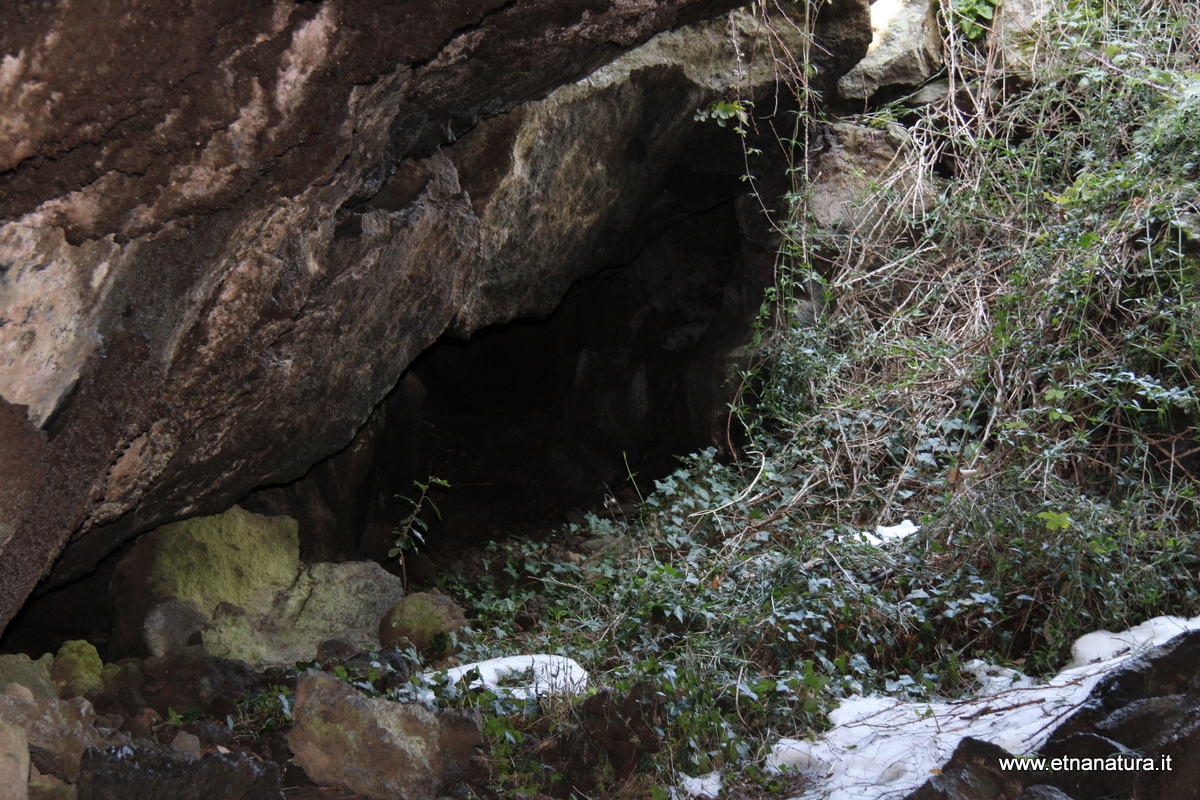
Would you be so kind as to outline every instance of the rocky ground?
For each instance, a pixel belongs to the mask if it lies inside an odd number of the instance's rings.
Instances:
[[[42,798],[123,798],[135,796],[185,798],[289,798],[434,797],[444,790],[461,797],[490,796],[477,719],[463,712],[429,712],[422,706],[369,699],[354,684],[382,692],[408,679],[408,659],[393,649],[367,654],[342,638],[323,643],[317,664],[308,672],[277,668],[256,671],[244,662],[210,656],[198,645],[148,659],[127,658],[106,666],[87,642],[66,642],[57,655],[34,660],[22,654],[0,655],[0,682],[7,686],[0,698],[0,733],[5,767],[0,796]]]
[[[475,685],[495,690],[507,668],[519,675],[508,697],[582,692],[588,673],[564,656],[519,656],[529,663],[460,665],[454,657],[454,632],[472,623],[452,600],[435,592],[405,592],[401,580],[373,563],[302,564],[298,558],[294,523],[283,517],[269,518],[235,509],[222,515],[173,524],[143,538],[118,567],[112,586],[118,619],[104,658],[87,640],[66,641],[52,654],[11,653],[0,658],[0,798],[97,800],[140,796],[182,798],[370,798],[374,800],[417,800],[521,797],[520,789],[504,773],[503,735],[484,735],[489,720],[517,711],[493,708],[496,697],[471,702]],[[1014,771],[999,764],[1012,753],[948,727],[937,747],[955,754],[934,777],[910,796],[915,800],[1182,798],[1200,796],[1193,751],[1200,739],[1200,632],[1192,630],[1121,666],[1063,708],[1040,707],[1054,732],[1030,746],[1046,757],[1138,759],[1173,768]],[[656,753],[663,740],[637,691],[610,691],[601,681],[556,728],[530,724],[521,734],[526,755],[568,779],[553,785],[555,796],[567,797],[594,786],[651,786],[634,780],[644,755]],[[692,797],[763,798],[768,789],[726,774],[723,787],[680,775],[679,791]],[[486,578],[486,554],[469,548],[435,556],[425,567]],[[526,631],[537,630],[549,612],[544,597],[514,609],[508,634],[517,653]],[[806,768],[776,780],[768,795],[777,799],[820,786],[811,760]],[[1005,742],[1000,705],[1028,706],[1005,695],[1004,701],[973,700],[994,723],[991,742]],[[431,692],[427,675],[448,668],[458,701]]]

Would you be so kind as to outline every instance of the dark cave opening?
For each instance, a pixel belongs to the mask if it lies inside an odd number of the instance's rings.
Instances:
[[[514,320],[478,331],[466,339],[444,336],[419,355],[345,450],[316,465],[299,482],[254,491],[241,505],[254,512],[294,516],[299,521],[303,561],[375,560],[396,569],[388,554],[422,484],[434,476],[450,485],[429,488],[427,552],[502,539],[545,535],[588,512],[612,513],[652,491],[653,481],[674,469],[679,457],[712,446],[728,454],[737,447],[738,427],[729,421],[729,411],[765,288],[772,281],[777,241],[769,219],[745,178],[747,142],[728,129],[697,123],[684,135],[673,164],[661,172],[661,182],[628,229],[617,233],[586,277],[574,283],[547,318]],[[777,152],[759,156],[761,173],[783,175]],[[782,186],[770,185],[770,196],[782,196]]]
[[[372,445],[355,445],[312,471],[300,484],[256,493],[247,508],[299,515],[304,559],[371,558],[386,564],[397,530],[431,476],[446,482],[449,487],[430,486],[424,519],[429,528],[425,548],[432,551],[495,540],[543,536],[586,513],[614,514],[653,490],[653,482],[675,467],[678,457],[709,446],[729,448],[728,405],[737,389],[730,380],[762,293],[748,289],[747,271],[739,199],[723,198],[707,209],[672,220],[626,264],[606,268],[572,286],[554,312],[546,319],[518,320],[484,329],[467,340],[444,337],[419,356],[364,430]],[[344,532],[338,542],[306,536],[305,530],[327,530],[336,523]],[[354,498],[340,512],[310,500],[313,496]],[[326,520],[306,523],[301,506]],[[350,491],[343,484],[351,474],[362,484]]]
[[[426,409],[419,439],[419,474],[444,478],[451,487],[434,492],[447,508],[434,526],[449,538],[477,540],[529,532],[583,511],[602,513],[615,502],[627,503],[652,490],[652,481],[672,468],[677,457],[713,443],[704,423],[716,393],[700,362],[711,362],[715,340],[706,337],[723,311],[724,289],[736,270],[741,243],[733,201],[679,221],[626,266],[606,270],[574,285],[549,319],[514,322],[481,332],[469,341],[441,340],[418,359],[411,370],[426,392]]]
[[[436,476],[450,485],[429,490],[440,514],[424,514],[430,528],[422,549],[426,566],[449,563],[455,550],[499,539],[545,537],[586,513],[619,515],[676,466],[678,457],[712,446],[728,453],[737,446],[737,425],[729,425],[729,409],[765,288],[772,279],[776,246],[768,218],[745,180],[744,142],[727,129],[696,124],[686,138],[659,189],[610,253],[620,253],[571,286],[548,318],[515,320],[481,330],[466,340],[445,336],[421,353],[345,448],[314,465],[298,481],[255,489],[239,503],[249,512],[290,515],[298,521],[303,562],[374,560],[397,572],[397,560],[388,556],[420,482]],[[31,599],[0,642],[0,651],[47,652],[66,639],[85,638],[105,652],[113,615],[108,596],[108,577],[128,547],[108,556],[92,574]]]

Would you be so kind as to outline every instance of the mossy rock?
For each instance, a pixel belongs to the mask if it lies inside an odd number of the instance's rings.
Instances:
[[[35,661],[25,654],[0,655],[0,693],[11,683],[17,683],[29,689],[37,700],[57,696],[51,673],[53,658],[49,653]]]
[[[380,617],[404,596],[402,581],[373,562],[347,562],[338,564],[319,563],[306,566],[289,589],[279,595],[269,614],[261,617],[231,603],[219,604],[202,636],[205,648],[213,655],[246,661],[258,668],[271,665],[288,665],[314,659],[320,643],[336,636],[347,638],[364,649],[378,649],[377,633]]]
[[[449,598],[439,593],[413,593],[391,607],[384,615],[380,623],[379,632],[380,643],[385,648],[403,649],[410,645],[422,653],[433,651],[433,655],[447,655],[448,649],[445,645],[436,646],[446,635],[467,625],[467,621],[461,608]]]
[[[170,523],[140,537],[132,551],[117,567],[112,583],[116,616],[112,649],[119,655],[145,655],[150,653],[143,628],[147,616],[154,607],[173,601],[193,601],[205,618],[211,615],[219,603],[226,602],[244,609],[253,616],[269,613],[277,594],[289,588],[295,580],[300,566],[297,522],[289,517],[256,515],[235,506],[222,514]]]
[[[142,537],[135,548],[148,547],[154,550],[153,567],[146,576],[149,583],[166,599],[192,600],[210,615],[219,602],[230,602],[252,611],[268,612],[278,590],[291,586],[300,567],[297,521],[285,516],[269,517],[251,513],[235,506],[222,514],[186,520],[164,526]]]
[[[91,643],[84,640],[63,642],[55,658],[51,670],[51,676],[61,695],[76,696],[83,696],[102,689],[104,665],[96,649]]]

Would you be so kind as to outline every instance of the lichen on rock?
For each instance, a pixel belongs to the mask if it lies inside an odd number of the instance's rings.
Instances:
[[[418,652],[424,652],[436,646],[435,656],[448,654],[446,646],[437,647],[439,638],[466,626],[467,621],[461,608],[449,598],[437,592],[411,594],[388,609],[379,622],[379,642],[386,648],[414,647]]]
[[[54,658],[48,653],[36,660],[23,653],[0,655],[0,692],[13,682],[28,688],[36,699],[58,696],[50,673]]]
[[[51,668],[51,676],[54,683],[59,689],[59,694],[65,696],[82,696],[102,688],[103,684],[102,676],[104,665],[94,645],[84,640],[65,641],[60,648]]]
[[[247,512],[236,506],[221,514],[190,519],[165,525],[141,537],[131,552],[119,565],[112,581],[116,618],[113,637],[114,652],[125,654],[157,654],[145,640],[144,626],[151,611],[162,603],[180,601],[194,603],[205,616],[211,616],[219,603],[226,602],[246,609],[248,613],[263,615],[270,611],[277,594],[291,587],[300,568],[297,523],[288,517],[267,517]]]
[[[219,604],[202,635],[204,647],[215,656],[246,661],[254,666],[287,665],[315,658],[319,644],[334,636],[346,638],[365,649],[377,650],[380,644],[377,634],[380,617],[404,596],[402,581],[373,562],[349,562],[341,564],[321,563],[305,566],[293,585],[279,595],[271,609],[262,615],[229,603]]]

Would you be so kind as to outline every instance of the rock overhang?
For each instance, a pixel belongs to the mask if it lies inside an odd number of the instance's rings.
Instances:
[[[350,2],[230,4],[214,0],[202,8],[162,15],[112,15],[108,40],[78,47],[101,23],[89,13],[73,17],[60,8],[15,11],[1,38],[10,103],[0,149],[4,162],[0,236],[5,326],[0,327],[0,396],[15,406],[12,460],[31,485],[6,496],[1,618],[8,619],[71,539],[54,581],[76,577],[127,537],[171,519],[222,510],[254,486],[289,480],[346,443],[416,354],[450,327],[463,334],[491,321],[546,309],[579,274],[588,236],[558,254],[577,273],[528,275],[525,287],[511,287],[513,268],[536,260],[488,234],[487,215],[506,186],[496,185],[483,216],[458,167],[437,149],[478,123],[593,70],[657,32],[727,11],[735,2],[433,2],[409,12]],[[829,17],[829,37],[850,42],[866,4],[843,1]],[[390,208],[369,206],[409,171],[418,173]],[[57,103],[37,105],[30,97],[70,82]],[[660,71],[678,82],[679,69],[639,63],[644,79]],[[636,83],[597,85],[573,91],[616,92]],[[512,256],[481,260],[480,251]]]

